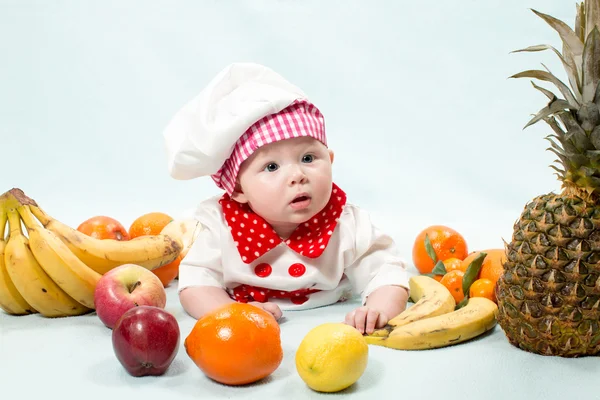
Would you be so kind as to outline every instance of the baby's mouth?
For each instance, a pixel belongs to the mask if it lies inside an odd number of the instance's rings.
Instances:
[[[291,202],[293,203],[297,203],[302,202],[308,200],[310,200],[310,197],[306,195],[303,195],[296,198]]]

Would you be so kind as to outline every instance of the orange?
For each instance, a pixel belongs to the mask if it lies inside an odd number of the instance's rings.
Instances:
[[[449,272],[455,270],[459,270],[465,273],[466,269],[463,269],[463,264],[461,259],[455,258],[450,258],[448,259],[443,261],[444,266],[446,270],[446,272]]]
[[[462,284],[464,272],[457,270],[449,272],[443,276],[440,282],[448,289],[454,298],[457,304],[464,299]]]
[[[484,297],[496,302],[495,292],[494,294],[495,284],[489,279],[484,279],[478,279],[474,281],[470,287],[469,292],[469,298],[476,297]]]
[[[77,230],[89,236],[99,239],[112,239],[122,241],[126,241],[130,239],[128,232],[120,222],[108,216],[94,216],[81,223],[78,227]]]
[[[489,250],[482,250],[487,254],[483,261],[478,277],[488,279],[495,285],[497,281],[503,272],[503,265],[506,261],[506,254],[504,249],[487,249]],[[469,254],[463,261],[463,267],[466,269],[471,262],[480,254],[480,250]]]
[[[435,264],[434,261],[427,252],[425,244],[425,240],[427,235],[438,261],[443,261],[452,258],[464,259],[468,255],[468,250],[466,242],[463,236],[455,230],[446,226],[440,225],[434,225],[425,229],[418,234],[413,245],[412,254],[413,263],[418,271],[422,274],[431,272]]]
[[[160,280],[165,288],[178,276],[180,261],[181,263],[181,256],[178,256],[175,260],[170,263],[160,267],[153,270],[152,271]]]
[[[160,234],[163,228],[173,220],[173,218],[167,214],[160,212],[151,212],[138,217],[131,225],[129,229],[129,235],[131,239],[142,236],[151,235],[156,235]],[[181,260],[179,257],[170,263],[153,270],[151,271],[156,275],[157,275],[165,287],[178,276],[179,266]]]
[[[129,235],[132,239],[136,237],[147,235],[158,235],[167,224],[174,219],[170,216],[161,212],[152,212],[143,215],[134,220],[129,229]]]
[[[188,355],[199,368],[210,378],[218,382],[228,385],[241,385],[251,383],[266,377],[276,370],[282,362],[283,354],[281,343],[279,325],[271,314],[253,305],[235,302],[220,307],[198,319],[184,342],[184,346]]]

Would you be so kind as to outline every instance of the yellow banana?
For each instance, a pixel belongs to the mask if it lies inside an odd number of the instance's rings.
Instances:
[[[141,236],[128,241],[121,241],[110,239],[97,239],[87,235],[53,218],[47,214],[36,204],[29,203],[30,210],[46,229],[52,232],[86,265],[101,275],[122,264],[136,264],[151,270],[167,264],[175,260],[182,250],[182,245],[180,240],[167,235],[157,235]]]
[[[90,309],[95,309],[94,300],[94,291],[97,283],[102,276],[90,268],[74,255],[68,247],[55,234],[41,226],[35,219],[28,206],[19,206],[17,209],[28,231],[30,248],[40,265],[51,278],[71,297]]]
[[[496,324],[497,305],[489,299],[481,297],[474,297],[469,299],[467,305],[455,311],[434,317],[419,320],[397,328],[392,331],[388,337],[365,337],[367,343],[402,350],[419,350],[443,347],[464,342],[493,328]]]
[[[443,285],[434,279],[424,275],[416,275],[409,279],[410,297],[416,303],[395,317],[389,320],[386,327],[375,331],[369,336],[381,337],[385,337],[396,328],[418,320],[433,317],[454,311],[456,304],[455,300],[447,288]]]
[[[85,314],[91,310],[79,303],[64,292],[48,275],[39,264],[30,249],[28,240],[22,232],[21,221],[15,207],[8,207],[8,215],[10,234],[5,250],[5,262],[8,273],[14,285],[26,301],[42,315],[48,317],[59,317]]]
[[[202,224],[194,218],[185,218],[183,219],[173,220],[162,229],[161,234],[167,235],[173,238],[178,238],[181,242],[183,247],[180,256],[183,259],[193,244],[198,234],[203,228]]]
[[[2,200],[0,200],[0,228],[0,308],[10,315],[22,315],[36,313],[37,312],[22,296],[14,285],[7,271],[4,260],[4,256],[6,244],[5,237],[5,229],[7,222],[7,213]]]

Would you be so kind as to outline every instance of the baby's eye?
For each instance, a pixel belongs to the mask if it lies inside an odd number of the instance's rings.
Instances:
[[[309,163],[313,162],[314,158],[314,156],[309,154],[303,156],[302,161],[304,163]]]
[[[278,164],[274,163],[271,163],[267,164],[264,170],[270,172],[276,171],[279,168]]]

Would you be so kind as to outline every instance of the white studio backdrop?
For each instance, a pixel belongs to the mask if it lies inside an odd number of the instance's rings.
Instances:
[[[551,130],[542,122],[523,131],[523,126],[548,100],[525,79],[507,79],[510,75],[528,69],[542,69],[541,62],[566,81],[559,59],[550,52],[508,54],[513,50],[543,43],[562,48],[558,35],[528,8],[533,8],[574,25],[575,2],[554,0],[418,1],[295,0],[209,1],[52,1],[0,0],[0,132],[3,166],[0,176],[0,192],[17,187],[36,200],[49,214],[73,226],[94,215],[111,215],[128,227],[138,215],[159,210],[178,217],[206,198],[220,192],[209,178],[175,182],[167,173],[162,131],[174,113],[204,87],[225,65],[239,60],[266,64],[303,89],[325,114],[329,145],[335,152],[334,179],[348,194],[349,200],[369,210],[376,224],[393,236],[408,262],[415,235],[429,224],[445,224],[463,233],[471,250],[502,246],[527,201],[537,195],[561,189],[550,165],[555,157],[546,150],[549,143],[543,139]]]

